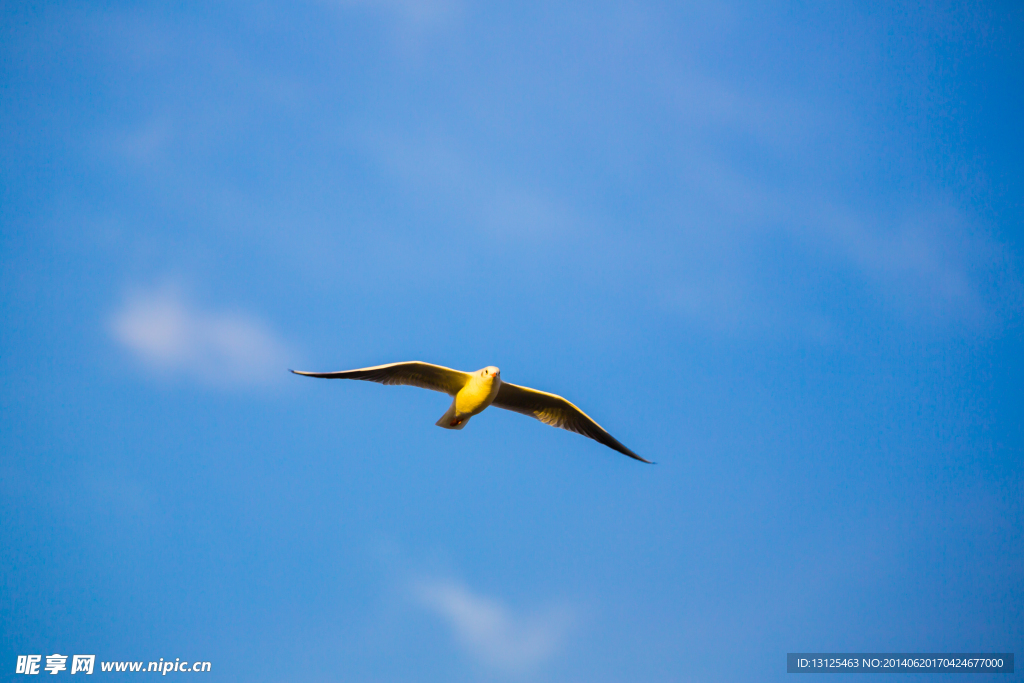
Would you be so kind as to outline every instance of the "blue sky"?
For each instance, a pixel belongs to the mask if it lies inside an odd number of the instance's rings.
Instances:
[[[0,44],[0,368],[0,671],[12,678],[17,654],[95,653],[98,660],[208,659],[211,680],[436,681],[736,681],[784,679],[787,651],[1024,652],[1024,403],[1022,247],[1024,13],[1017,4],[613,3],[478,5],[458,0],[296,3],[5,3]],[[418,389],[297,378],[286,369],[339,370],[414,358],[468,370],[497,364],[505,380],[565,395],[656,466],[644,466],[588,440],[506,411],[489,410],[457,433],[435,428],[447,397]]]

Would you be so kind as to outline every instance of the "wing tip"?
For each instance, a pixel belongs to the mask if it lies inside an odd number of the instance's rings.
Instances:
[[[640,456],[613,438],[614,444],[604,443],[606,445],[612,448],[612,449],[638,461],[648,464],[657,464],[656,462],[648,460]]]

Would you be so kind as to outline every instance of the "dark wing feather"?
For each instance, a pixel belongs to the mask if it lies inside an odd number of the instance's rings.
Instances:
[[[296,374],[321,378],[336,378],[372,381],[388,385],[409,385],[442,392],[454,396],[470,380],[471,374],[440,366],[418,361],[410,361],[345,371],[322,373],[291,371]]]
[[[580,409],[564,398],[556,395],[508,383],[502,382],[497,395],[492,405],[533,417],[549,425],[577,433],[592,439],[630,457],[646,463],[652,462],[639,456],[623,445]]]

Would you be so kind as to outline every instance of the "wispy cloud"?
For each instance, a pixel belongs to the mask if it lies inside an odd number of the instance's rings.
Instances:
[[[406,186],[420,202],[440,215],[451,214],[474,231],[481,229],[490,236],[503,240],[536,242],[574,232],[581,222],[573,208],[550,193],[509,180],[491,164],[482,162],[460,151],[454,141],[438,135],[428,136],[427,140],[415,139],[390,133],[370,130],[358,133],[355,143],[387,172]]]
[[[213,312],[201,310],[191,304],[175,289],[165,288],[154,291],[138,292],[129,295],[111,320],[110,331],[114,339],[151,370],[167,374],[185,375],[205,382],[225,384],[252,384],[265,382],[285,369],[285,347],[266,326],[253,316],[237,312]]]
[[[111,147],[127,159],[141,165],[153,165],[165,151],[173,137],[173,131],[169,121],[165,119],[154,119],[125,132],[112,142]]]
[[[381,16],[392,35],[397,52],[413,59],[440,34],[448,33],[459,25],[463,12],[463,0],[323,0],[329,4],[348,11],[365,12]]]
[[[494,598],[475,593],[464,585],[450,580],[417,582],[414,586],[414,595],[418,602],[447,622],[461,646],[481,663],[507,673],[518,673],[539,665],[553,657],[563,645],[571,623],[571,615],[566,608],[552,608],[536,613],[518,614]]]
[[[438,25],[450,20],[460,7],[460,3],[455,0],[340,0],[339,4],[343,6],[356,7],[364,7],[379,10],[390,14],[400,21],[422,28]]]
[[[722,330],[774,328],[820,336],[822,319],[845,316],[844,304],[816,305],[816,288],[836,287],[843,277],[862,284],[864,294],[903,318],[921,323],[972,327],[995,320],[1020,303],[1020,286],[1003,249],[967,216],[939,198],[929,205],[893,198],[888,206],[858,207],[858,200],[828,188],[805,194],[800,183],[777,182],[731,167],[708,151],[702,159],[709,172],[700,175],[694,167],[684,179],[695,204],[706,212],[694,220],[689,206],[680,206],[678,221],[687,227],[680,232],[672,264],[680,274],[661,299],[672,309]],[[716,225],[714,229],[702,229],[700,220]]]
[[[845,214],[823,218],[823,236],[852,264],[878,285],[888,297],[896,297],[904,308],[920,311],[933,317],[970,321],[980,319],[985,313],[986,305],[971,272],[992,260],[991,245],[968,232],[963,219],[953,211],[918,211],[902,220],[890,221],[885,218],[859,221]]]

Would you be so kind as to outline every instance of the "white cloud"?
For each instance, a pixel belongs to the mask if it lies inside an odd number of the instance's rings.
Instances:
[[[235,312],[211,312],[199,310],[187,303],[175,289],[135,293],[128,297],[121,308],[113,317],[110,328],[113,338],[151,369],[168,374],[182,374],[211,383],[247,384],[262,383],[286,369],[286,353],[284,347],[260,321],[251,316]]]
[[[415,584],[414,593],[419,603],[447,621],[459,643],[473,656],[484,664],[508,673],[520,672],[536,666],[550,659],[563,645],[571,620],[567,609],[557,608],[530,614],[517,614],[495,599],[474,593],[465,586],[452,581],[424,581]]]

